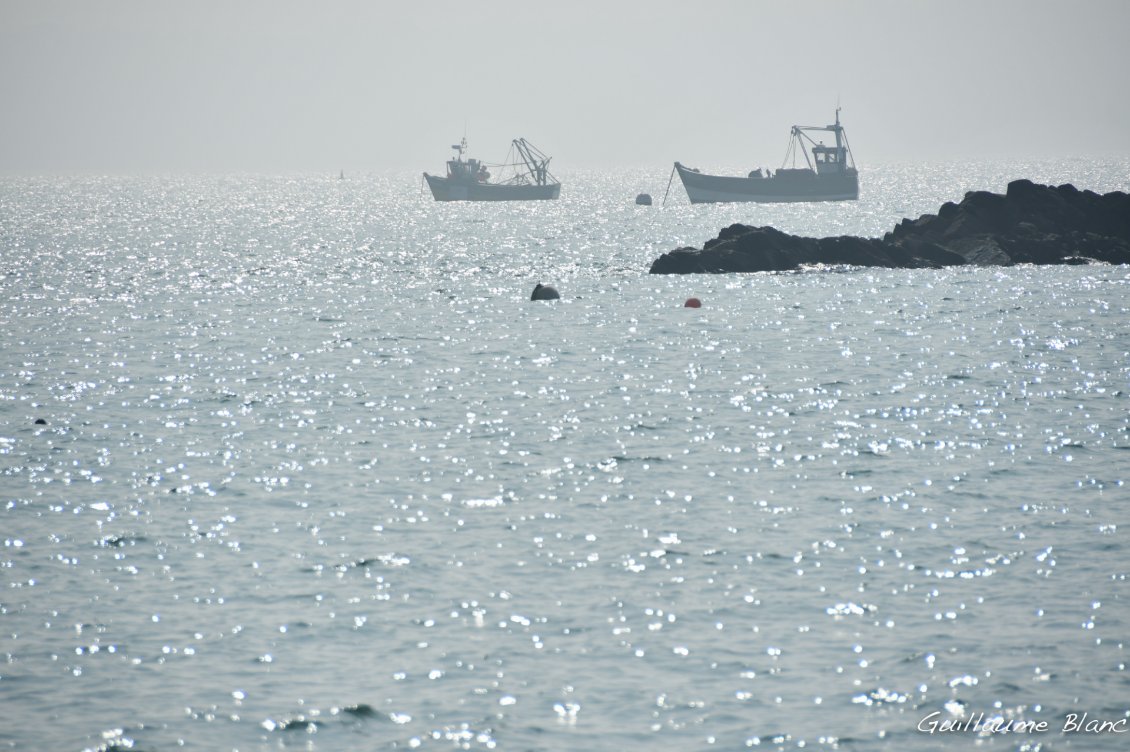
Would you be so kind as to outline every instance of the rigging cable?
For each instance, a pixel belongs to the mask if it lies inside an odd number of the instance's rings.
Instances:
[[[665,205],[675,173],[677,168],[673,166],[673,168],[665,194],[661,206],[665,206]]]

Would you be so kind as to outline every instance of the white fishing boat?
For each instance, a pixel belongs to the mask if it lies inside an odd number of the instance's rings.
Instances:
[[[856,200],[859,194],[858,174],[837,107],[835,124],[825,126],[793,126],[784,166],[775,171],[757,169],[744,176],[709,175],[675,162],[674,171],[678,173],[692,203],[735,202],[806,202]],[[835,146],[815,141],[809,134],[813,132],[831,132],[834,136]],[[804,166],[797,165],[801,156]]]
[[[447,161],[447,172],[445,177],[423,174],[436,201],[501,201],[558,199],[560,192],[560,182],[547,170],[550,158],[522,138],[513,140],[507,159],[503,164],[489,165],[473,158],[463,158],[468,146],[465,136],[460,144],[451,146],[457,153],[455,158]],[[499,170],[500,178],[492,182],[491,167]]]

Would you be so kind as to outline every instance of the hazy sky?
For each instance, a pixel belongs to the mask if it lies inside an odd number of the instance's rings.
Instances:
[[[830,123],[838,100],[857,162],[1130,154],[1130,0],[782,0],[366,1],[164,0],[0,0],[0,172],[268,172],[407,169],[438,171],[465,129],[473,155],[492,162],[504,158],[511,138],[523,136],[554,157],[551,168],[690,165],[779,166],[787,146],[789,125]]]

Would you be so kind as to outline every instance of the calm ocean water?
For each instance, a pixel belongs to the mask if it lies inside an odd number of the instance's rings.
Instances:
[[[1013,177],[1104,191],[1130,189],[1130,161],[877,167],[864,171],[862,200],[844,204],[689,206],[679,184],[660,208],[668,172],[566,173],[560,202],[440,205],[421,195],[418,175],[349,176],[5,179],[0,183],[0,706],[0,748],[21,750],[692,749],[936,750],[1121,750],[1130,740],[1130,701],[1127,532],[1130,522],[1130,268],[1105,266],[924,271],[836,269],[740,276],[649,277],[647,267],[662,251],[703,242],[737,220],[806,235],[875,235],[973,189],[1002,190]],[[1047,723],[1043,733],[985,733],[984,723]],[[557,285],[561,301],[530,303],[535,282]],[[634,206],[637,192],[650,191],[657,206]],[[940,732],[942,721],[981,727]]]

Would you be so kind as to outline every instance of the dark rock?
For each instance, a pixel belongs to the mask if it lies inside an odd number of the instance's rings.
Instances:
[[[904,219],[882,238],[835,237],[818,239],[789,235],[772,228],[734,224],[720,231],[718,237],[707,241],[702,249],[682,248],[664,254],[654,261],[650,273],[719,273],[793,270],[803,265],[825,264],[901,268],[935,268],[960,265],[1066,264],[1093,263],[1130,264],[1130,196],[1120,191],[1101,195],[1066,185],[1057,187],[1037,185],[1025,179],[1011,182],[1004,195],[982,191],[968,192],[960,203],[947,202],[934,214],[925,214],[916,219]]]
[[[555,288],[538,283],[534,289],[531,298],[532,301],[545,300],[552,300],[559,299],[559,293]]]

